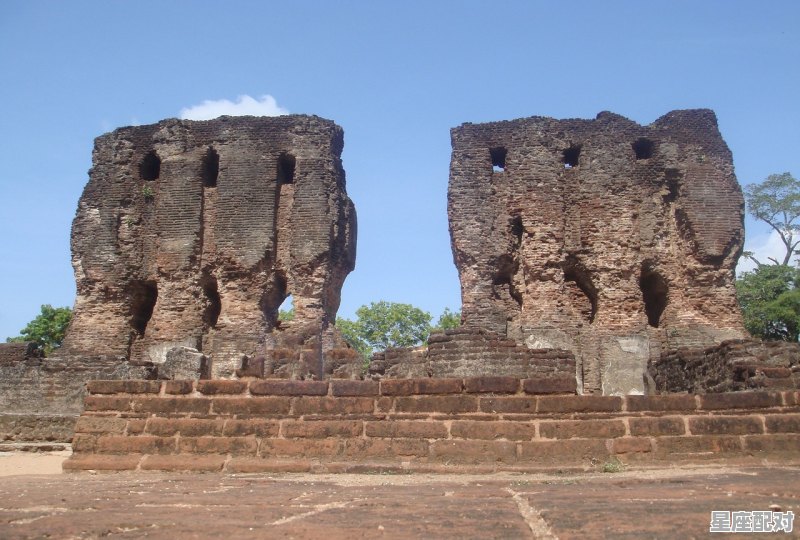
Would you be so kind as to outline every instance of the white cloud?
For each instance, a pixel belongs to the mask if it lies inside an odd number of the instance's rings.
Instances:
[[[769,233],[756,235],[746,240],[745,251],[751,251],[757,260],[764,264],[772,264],[767,257],[772,257],[782,262],[786,252],[786,249],[777,232],[773,230]],[[737,273],[740,274],[745,271],[753,270],[756,266],[754,262],[747,258],[741,257],[737,266]]]
[[[201,104],[181,109],[180,114],[181,119],[200,120],[209,120],[223,115],[238,116],[278,116],[288,114],[288,110],[278,105],[274,97],[270,95],[263,95],[258,100],[248,95],[240,95],[235,102],[226,99],[216,100],[205,100]]]

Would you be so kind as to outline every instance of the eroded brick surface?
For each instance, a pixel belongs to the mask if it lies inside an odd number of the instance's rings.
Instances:
[[[341,157],[344,132],[332,122],[313,116],[229,117],[207,121],[167,120],[152,125],[122,128],[96,139],[89,182],[82,195],[72,230],[72,253],[78,292],[74,316],[60,353],[70,356],[114,355],[136,364],[153,363],[168,378],[170,373],[230,379],[238,369],[248,375],[286,377],[337,375],[350,376],[355,355],[334,352],[347,347],[329,322],[335,320],[342,283],[355,264],[355,211],[346,193]],[[277,309],[289,294],[294,298],[295,318],[289,322],[278,322]],[[229,393],[233,388],[216,387],[219,392]]]
[[[707,110],[672,111],[646,127],[606,111],[593,120],[557,120],[539,117],[482,124],[465,124],[451,130],[452,147],[448,207],[453,254],[462,285],[462,317],[464,326],[484,329],[531,349],[561,349],[574,353],[581,390],[587,393],[623,394],[643,389],[642,377],[648,360],[677,347],[714,345],[725,339],[745,337],[733,286],[735,265],[743,242],[743,197],[733,172],[731,153],[719,133],[714,112]],[[475,355],[452,363],[441,371],[472,368],[473,374],[508,374],[537,378],[537,373],[518,373],[529,366],[507,356]]]

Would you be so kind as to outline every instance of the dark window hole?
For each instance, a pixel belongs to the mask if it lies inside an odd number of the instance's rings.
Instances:
[[[581,151],[581,145],[573,145],[566,149],[562,153],[562,160],[565,168],[571,168],[579,166],[579,159]]]
[[[145,156],[140,165],[140,175],[143,180],[148,181],[156,180],[160,175],[161,161],[155,151],[151,151]]]
[[[653,327],[659,327],[661,317],[668,302],[668,285],[662,276],[658,273],[646,267],[643,267],[640,278],[640,287],[643,297],[645,312],[648,320],[648,324]]]
[[[131,284],[130,288],[131,306],[131,315],[130,322],[131,326],[140,336],[144,336],[148,324],[152,316],[158,295],[157,284],[153,281],[138,281]]]
[[[636,160],[643,160],[648,159],[652,157],[654,152],[654,144],[651,140],[644,138],[640,138],[632,143],[632,147],[636,156]]]
[[[507,152],[506,148],[502,147],[496,147],[490,149],[490,154],[493,170],[493,172],[503,172],[506,167],[506,160]]]
[[[203,186],[209,188],[213,188],[217,186],[217,182],[219,171],[219,155],[213,148],[209,148],[203,159],[202,170],[202,174]]]
[[[296,162],[295,157],[290,154],[283,154],[278,158],[277,178],[279,185],[294,183],[294,179]]]
[[[206,299],[206,303],[202,318],[206,327],[215,327],[218,321],[221,311],[221,299],[218,290],[218,284],[216,279],[212,276],[204,276],[201,281],[201,286]]]
[[[514,216],[512,219],[510,224],[511,232],[517,244],[521,243],[522,236],[524,231],[524,229],[521,216]]]

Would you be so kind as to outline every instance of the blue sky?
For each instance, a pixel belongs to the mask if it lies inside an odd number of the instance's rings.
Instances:
[[[357,206],[359,225],[357,266],[344,285],[340,316],[352,317],[357,306],[382,299],[415,304],[437,316],[445,307],[460,308],[460,292],[447,232],[446,197],[450,151],[449,128],[465,123],[539,116],[592,118],[607,109],[647,124],[672,109],[707,107],[716,110],[723,135],[732,150],[740,184],[762,181],[769,174],[787,171],[800,176],[800,2],[790,1],[433,1],[115,1],[64,1],[6,0],[0,4],[0,104],[0,202],[0,339],[16,334],[38,312],[40,304],[73,305],[75,291],[69,252],[69,227],[90,167],[93,138],[116,127],[155,122],[207,101],[271,95],[283,110],[329,117],[345,129],[344,161],[348,192]],[[749,247],[768,246],[768,236],[763,227],[747,219]]]

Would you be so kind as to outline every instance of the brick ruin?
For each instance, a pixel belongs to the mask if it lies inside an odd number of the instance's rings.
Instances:
[[[462,327],[430,335],[427,348],[383,350],[372,358],[368,380],[359,380],[362,360],[333,327],[342,283],[355,264],[355,211],[346,194],[341,163],[342,129],[318,117],[228,118],[202,122],[167,120],[154,125],[120,129],[97,139],[90,176],[73,225],[72,248],[78,292],[73,321],[57,357],[45,358],[30,344],[0,344],[0,448],[32,441],[73,442],[66,470],[155,470],[365,472],[529,471],[569,466],[591,469],[610,459],[631,463],[796,460],[799,437],[798,344],[764,344],[746,339],[733,289],[733,270],[742,246],[742,196],[732,170],[731,158],[710,111],[677,111],[645,127],[608,112],[593,120],[528,119],[455,128],[448,202],[452,247],[462,286]],[[684,393],[652,396],[595,396],[578,394],[640,392],[644,378],[651,393]],[[279,321],[278,308],[291,294],[295,319]]]
[[[365,473],[454,472],[489,473],[499,471],[534,472],[565,469],[598,470],[606,461],[643,465],[731,463],[743,465],[767,462],[797,463],[800,444],[800,391],[791,391],[643,396],[595,396],[555,395],[539,386],[540,380],[499,377],[426,378],[373,381],[333,380],[317,381],[305,380],[93,381],[89,385],[85,411],[77,422],[72,455],[64,465],[65,470],[143,470],[222,471],[230,473],[285,472]]]
[[[340,160],[344,131],[333,122],[312,116],[293,115],[277,117],[225,117],[209,121],[166,120],[152,125],[122,128],[96,139],[90,178],[81,198],[72,231],[72,252],[78,292],[73,319],[60,353],[69,356],[109,355],[124,359],[135,365],[151,366],[165,378],[197,377],[230,378],[239,373],[297,378],[351,375],[358,358],[333,328],[343,281],[355,265],[356,213],[345,189],[345,174]],[[278,308],[290,294],[294,305],[294,320],[278,321]]]
[[[448,212],[453,252],[461,283],[463,326],[491,331],[533,349],[560,349],[572,352],[577,360],[577,374],[583,393],[623,394],[643,391],[642,377],[649,359],[658,359],[663,352],[684,347],[709,347],[727,339],[746,338],[734,288],[734,270],[744,242],[742,193],[734,175],[731,153],[720,135],[714,113],[709,110],[673,111],[644,127],[621,116],[603,111],[593,120],[558,120],[540,117],[482,124],[465,124],[450,131],[453,146],[448,197]],[[526,376],[516,365],[475,360],[472,372]]]

